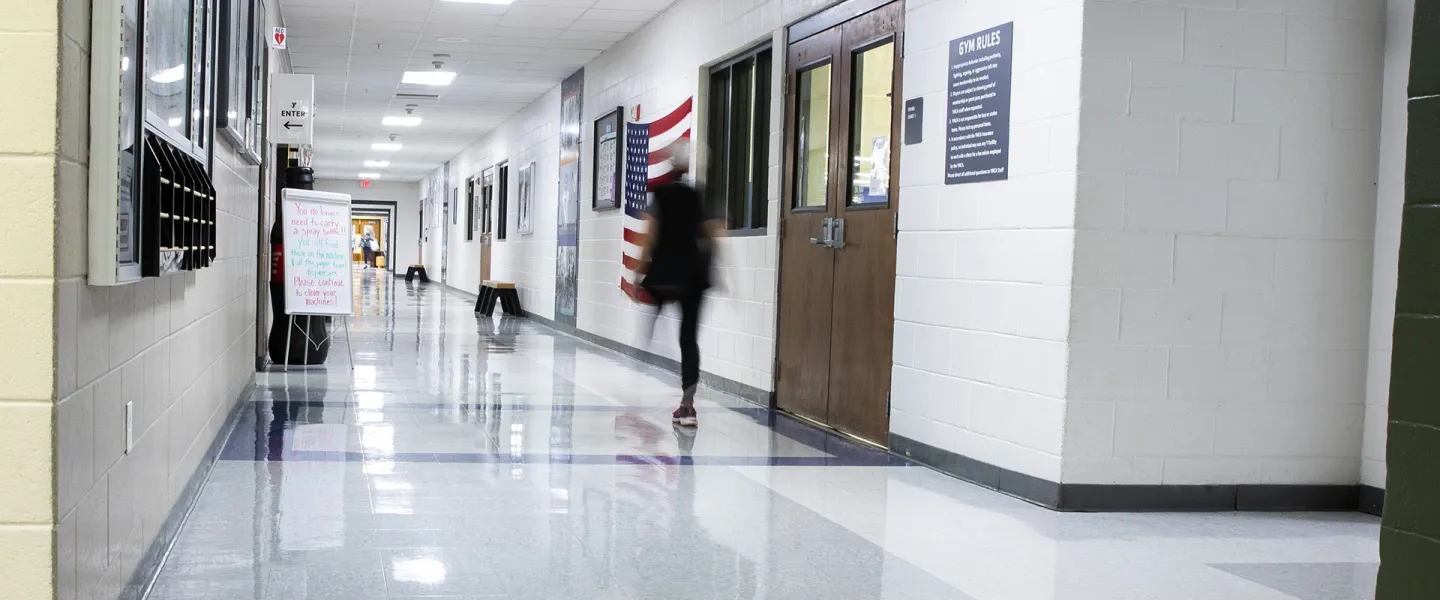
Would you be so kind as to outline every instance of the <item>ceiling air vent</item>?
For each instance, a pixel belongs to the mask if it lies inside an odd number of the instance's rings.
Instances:
[[[400,93],[396,94],[395,98],[403,100],[438,100],[440,95],[430,94]]]

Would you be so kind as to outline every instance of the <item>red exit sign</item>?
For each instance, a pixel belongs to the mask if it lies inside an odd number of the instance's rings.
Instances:
[[[363,188],[370,188],[372,185],[372,180],[366,179],[365,180],[361,180],[360,185]]]

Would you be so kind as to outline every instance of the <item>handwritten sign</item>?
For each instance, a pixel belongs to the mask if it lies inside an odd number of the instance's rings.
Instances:
[[[350,195],[291,189],[283,192],[281,217],[284,230],[284,264],[286,312],[293,315],[351,316],[353,312],[351,257],[352,235]]]

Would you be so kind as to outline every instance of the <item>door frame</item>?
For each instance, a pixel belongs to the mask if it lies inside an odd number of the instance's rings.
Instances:
[[[780,202],[778,213],[777,274],[781,279],[785,276],[784,235],[808,235],[807,232],[791,231],[787,222],[795,197],[796,148],[794,138],[797,133],[797,115],[798,75],[805,65],[796,67],[789,64],[789,50],[792,45],[836,28],[874,11],[894,5],[904,14],[906,0],[848,0],[793,23],[786,28],[782,93],[782,164]],[[887,206],[892,207],[898,219],[899,203],[899,171],[901,147],[895,134],[902,126],[904,101],[903,92],[906,22],[902,21],[901,27],[895,32],[896,56],[895,86],[892,102],[892,142],[890,200]],[[785,302],[781,286],[777,286],[775,355],[772,366],[772,390],[769,408],[779,410],[781,343],[781,305]],[[823,428],[868,445],[883,445],[883,441],[869,440],[839,430],[825,423],[801,416],[805,420]],[[829,185],[843,187],[843,193],[837,193],[836,202],[847,203],[849,196],[849,181],[833,181],[844,177],[833,177]],[[850,139],[846,138],[838,147],[832,138],[832,154],[839,156],[841,148],[848,159]],[[850,100],[843,101],[846,112],[832,116],[832,124],[834,118],[852,119]],[[852,81],[841,81],[843,94],[850,94]],[[890,404],[887,400],[885,419],[889,420]],[[843,74],[847,79],[853,69],[852,64]],[[836,68],[833,77],[841,78],[841,70]],[[878,39],[859,48],[882,43]],[[827,211],[840,212],[838,207],[827,207]],[[893,334],[890,360],[893,366]],[[840,52],[851,52],[841,44]],[[843,171],[848,175],[850,171],[848,164]]]

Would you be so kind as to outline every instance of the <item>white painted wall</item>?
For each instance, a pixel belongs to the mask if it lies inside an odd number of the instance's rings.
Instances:
[[[1383,4],[1369,0],[1314,2],[1124,2],[1093,0],[1086,2],[1080,180],[1063,482],[1112,484],[1354,484],[1358,478],[1364,407],[1379,134]]]
[[[903,147],[901,158],[900,225],[891,432],[998,466],[1052,480],[1060,478],[1076,201],[1077,138],[1080,120],[1080,54],[1082,0],[948,2],[908,2],[904,97],[925,97],[925,143]],[[957,186],[944,186],[946,74],[950,41],[1012,20],[1015,24],[1010,180]]]
[[[1394,319],[1405,173],[1408,118],[1408,85],[1415,0],[1388,0],[1387,5],[1382,94],[1381,139],[1379,154],[1379,177],[1375,237],[1369,346],[1369,354],[1361,477],[1361,484],[1384,489],[1386,485],[1386,443],[1392,338]]]
[[[370,188],[361,188],[358,180],[336,179],[316,179],[314,190],[350,194],[353,201],[380,201],[396,203],[395,217],[390,224],[394,231],[395,247],[390,249],[389,265],[402,274],[408,265],[420,263],[420,184],[415,182],[373,181]]]
[[[452,159],[453,177],[459,187],[461,222],[454,226],[448,217],[442,226],[450,229],[449,285],[473,294],[477,292],[480,281],[480,240],[465,241],[464,184],[466,179],[502,162],[510,161],[508,239],[494,241],[492,248],[492,278],[517,284],[524,308],[546,318],[554,318],[556,225],[559,167],[559,114],[560,96],[558,86],[503,123],[491,136],[477,142]],[[535,192],[532,234],[521,234],[518,229],[519,199],[519,170],[532,163],[535,169]],[[442,232],[438,228],[431,231],[426,245],[425,264],[432,279],[439,280]],[[420,184],[420,197],[430,188],[428,180]],[[438,169],[431,177],[442,177]],[[498,204],[492,213],[498,215]]]

